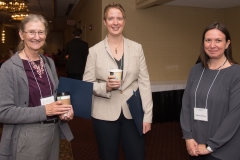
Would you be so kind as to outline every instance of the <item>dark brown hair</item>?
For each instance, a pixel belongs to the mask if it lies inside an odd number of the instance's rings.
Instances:
[[[77,29],[74,29],[73,33],[74,37],[79,36],[83,35],[82,34],[82,30],[79,28],[75,28]]]
[[[122,13],[124,19],[126,19],[126,13],[124,9],[121,4],[117,3],[118,2],[113,2],[113,3],[108,5],[104,8],[104,12],[103,19],[106,20],[107,14],[110,9],[113,8],[119,9]]]
[[[226,43],[229,39],[230,41],[231,42],[230,34],[228,30],[222,23],[215,22],[211,24],[207,27],[205,29],[202,36],[201,50],[200,55],[200,59],[203,67],[208,68],[208,62],[210,58],[206,53],[204,47],[205,36],[206,32],[213,29],[217,29],[222,32],[225,36]],[[224,54],[229,62],[232,64],[237,64],[236,60],[235,62],[232,56],[232,50],[231,43],[230,43],[227,49],[225,49]]]

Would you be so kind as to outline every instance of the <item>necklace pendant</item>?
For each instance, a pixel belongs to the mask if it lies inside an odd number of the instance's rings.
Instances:
[[[117,49],[115,49],[115,53],[117,54]]]

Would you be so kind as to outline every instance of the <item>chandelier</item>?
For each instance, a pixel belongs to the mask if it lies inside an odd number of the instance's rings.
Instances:
[[[21,21],[23,19],[28,16],[28,12],[23,12],[20,11],[12,13],[12,14],[11,16],[13,20],[17,20]]]
[[[25,1],[21,0],[0,0],[0,10],[4,10],[10,12],[11,14],[12,19],[15,20],[21,20],[27,16],[29,12]]]
[[[5,1],[1,0],[0,1],[0,10],[5,10],[7,7],[7,3]]]

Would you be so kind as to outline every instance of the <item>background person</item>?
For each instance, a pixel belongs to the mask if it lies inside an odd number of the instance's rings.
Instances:
[[[143,126],[143,133],[145,134],[151,130],[152,114],[152,97],[148,72],[144,55],[141,45],[122,36],[122,34],[125,24],[126,14],[123,8],[120,4],[114,3],[105,7],[104,12],[104,23],[108,31],[108,33],[105,39],[89,49],[89,54],[86,66],[83,81],[94,82],[94,87],[93,91],[94,97],[92,109],[92,121],[98,145],[100,160],[115,160],[119,159],[119,144],[121,139],[123,148],[127,160],[143,160],[145,153],[145,136],[140,137],[126,102],[133,94],[133,90],[135,91],[139,88],[142,100],[142,104],[144,113]],[[110,76],[109,69],[115,69],[117,68],[123,70],[122,80],[116,80],[114,76]]]
[[[14,47],[10,47],[12,48],[9,48],[9,58],[12,57],[15,53]]]
[[[78,28],[73,31],[74,38],[68,42],[67,43],[64,51],[66,55],[67,59],[66,70],[68,79],[69,78],[81,80],[83,76],[86,63],[86,61],[88,54],[88,43],[81,40],[82,30]]]
[[[200,55],[201,63],[196,64],[191,70],[183,98],[181,116],[181,125],[183,133],[183,137],[186,141],[187,150],[191,160],[219,160],[217,159],[226,160],[240,160],[240,117],[240,67],[234,60],[232,56],[231,41],[230,35],[226,27],[220,23],[213,23],[204,30],[202,38],[202,47]]]
[[[19,51],[2,65],[0,72],[0,122],[4,124],[0,145],[0,160],[34,160],[40,157],[44,160],[58,160],[59,150],[59,142],[60,136],[71,140],[73,137],[67,123],[60,124],[59,118],[67,120],[71,120],[73,117],[72,105],[63,105],[61,101],[55,101],[58,83],[58,79],[55,66],[52,60],[39,54],[39,50],[44,44],[46,39],[48,22],[40,15],[29,14],[29,16],[23,19],[20,25],[19,36],[20,34],[21,41],[19,45]],[[67,117],[63,117],[63,113],[68,113]]]
[[[14,47],[10,47],[12,48],[9,48],[9,53],[7,54],[1,54],[0,57],[0,69],[1,67],[1,66],[4,62],[15,54],[14,49]]]

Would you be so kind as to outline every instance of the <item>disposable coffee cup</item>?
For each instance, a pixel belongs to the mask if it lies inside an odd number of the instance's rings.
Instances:
[[[122,70],[120,69],[114,69],[110,70],[110,75],[111,75],[115,76],[117,80],[121,80],[122,78]]]
[[[71,105],[70,97],[70,93],[68,92],[61,92],[57,94],[57,100],[60,100],[64,103],[62,104]]]
[[[61,92],[57,94],[57,100],[60,100],[63,104],[67,105],[71,105],[70,97],[70,93],[68,92]],[[67,113],[65,113],[64,116],[67,116]]]

